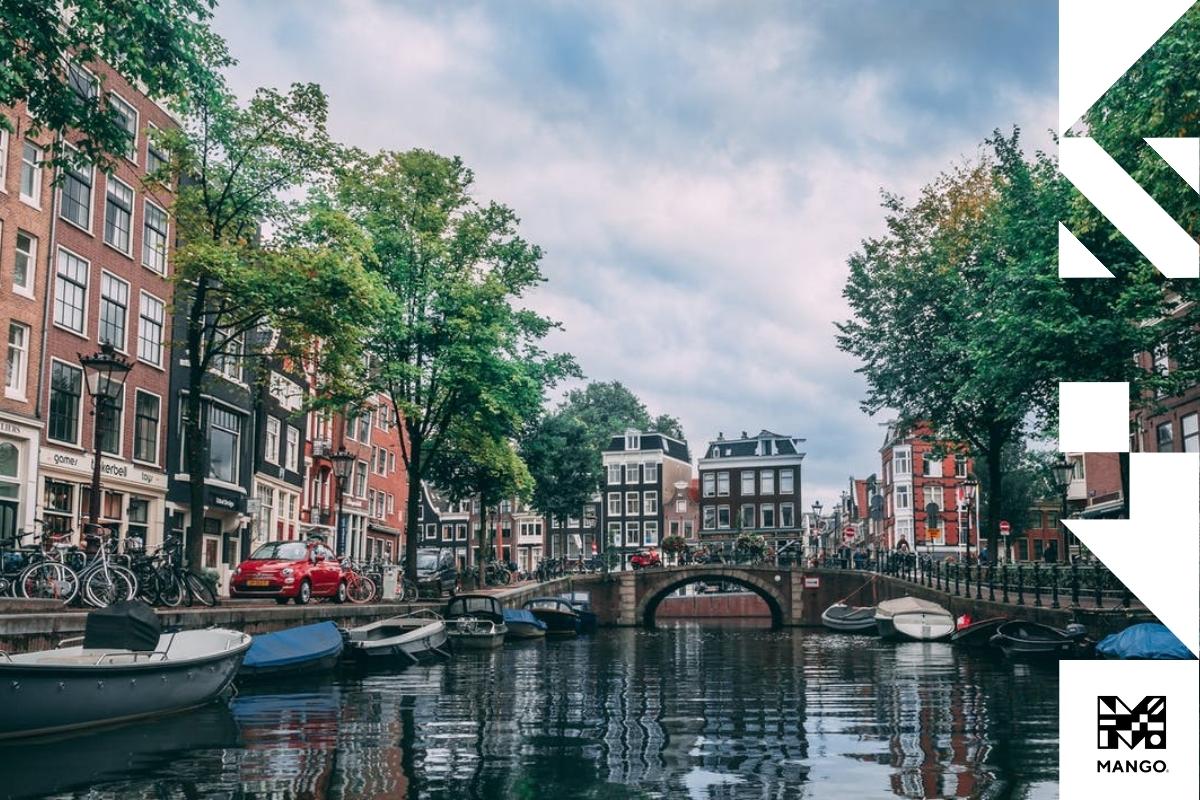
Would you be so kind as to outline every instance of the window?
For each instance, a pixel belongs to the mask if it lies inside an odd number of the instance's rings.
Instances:
[[[214,371],[232,381],[240,382],[242,375],[242,364],[241,360],[243,343],[241,336],[230,336],[226,335],[221,341],[219,345],[220,352],[215,354],[212,361]]]
[[[238,467],[240,448],[241,416],[233,412],[214,405],[209,405],[209,428],[208,435],[209,457],[209,477],[230,483],[237,483],[239,475]]]
[[[73,510],[74,493],[75,485],[47,478],[44,482],[43,509],[47,529],[61,534],[70,531],[72,526],[71,514]]]
[[[136,163],[138,150],[137,145],[138,115],[136,109],[117,95],[110,93],[108,98],[109,108],[119,125],[125,129],[129,136],[129,142],[125,154],[127,159]]]
[[[751,470],[743,470],[740,477],[741,491],[742,496],[751,496],[755,494],[755,473]]]
[[[730,477],[728,472],[719,472],[717,475],[717,496],[728,496],[730,492]]]
[[[924,506],[928,506],[931,503],[936,504],[939,510],[945,510],[944,499],[944,491],[942,486],[928,486],[924,488]]]
[[[762,470],[759,475],[761,495],[773,495],[775,492],[775,475],[773,470]]]
[[[628,492],[625,496],[625,512],[626,516],[635,516],[639,514],[640,502],[640,496],[638,492]]]
[[[706,506],[703,510],[703,515],[702,528],[705,530],[712,530],[716,528],[716,507],[712,506]]]
[[[911,448],[907,447],[897,447],[894,451],[894,455],[893,459],[894,465],[894,475],[898,477],[903,476],[911,475]]]
[[[289,426],[287,430],[287,435],[285,459],[285,465],[287,469],[293,472],[298,472],[300,444],[300,432],[298,428]]]
[[[124,352],[126,348],[126,330],[129,288],[128,284],[107,272],[102,272],[99,327],[98,335],[100,342],[109,342],[118,350]]]
[[[23,142],[19,193],[20,199],[34,206],[40,206],[40,198],[42,183],[42,162],[43,152],[39,147],[29,142]]]
[[[134,196],[133,189],[111,175],[107,177],[104,241],[124,253],[129,254],[131,250],[132,213]]]
[[[1200,413],[1192,413],[1181,418],[1181,431],[1183,442],[1183,452],[1200,452]]]
[[[0,193],[6,192],[7,167],[9,138],[7,130],[0,127]]]
[[[167,265],[168,233],[168,223],[166,211],[155,205],[148,200],[144,202],[142,264],[160,274],[165,274]]]
[[[1156,448],[1158,452],[1169,452],[1173,450],[1173,427],[1172,423],[1168,421],[1158,425],[1156,429]]]
[[[608,541],[610,546],[619,547],[621,544],[621,522],[610,522],[607,527],[608,531]]]
[[[649,515],[658,513],[658,495],[657,491],[649,491],[644,493],[644,514]]]
[[[669,520],[669,535],[674,536],[680,535],[680,520]]]
[[[98,95],[96,78],[90,71],[78,64],[72,62],[68,66],[68,84],[81,100],[88,102],[94,100]]]
[[[755,527],[756,519],[756,510],[754,505],[750,504],[746,504],[741,506],[739,510],[739,524],[742,529],[750,529]]]
[[[779,472],[779,493],[785,495],[789,495],[794,493],[794,470],[790,469],[781,469]]]
[[[160,398],[137,389],[135,396],[135,425],[134,460],[157,464],[159,445]]]
[[[683,525],[683,534],[685,538],[691,539],[694,535],[694,523],[690,520],[684,520]]]
[[[387,458],[388,464],[387,468],[389,473],[394,473],[396,470],[396,459],[395,452],[389,450]]]
[[[165,306],[164,302],[144,292],[140,294],[139,313],[138,358],[156,366],[162,366],[163,337]]]
[[[655,483],[658,479],[658,463],[646,463],[644,466],[644,482],[649,483]]]
[[[625,435],[625,450],[640,450],[640,434],[631,433]]]
[[[58,254],[54,309],[54,322],[80,335],[84,335],[84,324],[89,267],[89,263],[70,252],[60,248]]]
[[[607,513],[611,516],[621,516],[621,496],[619,492],[610,492],[607,496]]]
[[[776,509],[774,504],[767,504],[762,506],[760,510],[761,520],[761,527],[766,528],[776,528],[776,517],[775,515]]]
[[[26,387],[28,363],[28,351],[30,335],[30,327],[10,320],[8,339],[6,378],[6,392],[9,396],[24,399]]]
[[[626,535],[625,544],[628,546],[637,546],[639,543],[639,533],[640,525],[636,522],[626,523]]]
[[[358,435],[358,440],[363,443],[369,443],[373,416],[373,411],[367,408],[358,419],[359,428]]]
[[[910,488],[906,485],[897,485],[894,492],[895,498],[894,502],[896,510],[911,508],[910,497]]]
[[[272,416],[268,416],[266,422],[265,430],[264,453],[264,460],[272,464],[279,464],[280,442],[280,436],[281,424],[279,419]]]
[[[715,473],[705,473],[702,478],[703,494],[704,497],[713,497],[716,493],[716,478]]]
[[[146,172],[150,174],[156,173],[168,164],[168,159],[164,152],[159,148],[156,140],[159,130],[152,124],[148,124],[146,137],[147,145]]]
[[[1041,511],[1035,510],[1029,512],[1026,522],[1026,528],[1029,530],[1040,530],[1043,526],[1043,515]]]
[[[437,539],[437,528],[436,524],[432,523],[428,523],[425,527],[425,539]]]
[[[897,520],[895,528],[896,542],[904,541],[912,543],[913,521],[910,519]]]
[[[726,529],[730,528],[730,507],[725,505],[717,506],[717,521],[719,529]]]
[[[355,469],[353,477],[352,494],[357,497],[363,498],[366,497],[366,489],[368,470],[368,464],[364,461],[357,461],[355,465]]]
[[[460,541],[465,541],[467,537],[467,524],[458,524],[456,527],[456,539]]]
[[[100,429],[100,448],[102,452],[120,456],[123,423],[124,403],[124,386],[119,395],[114,399],[108,402],[105,412],[101,418],[102,422]]]
[[[77,443],[82,380],[82,369],[54,360],[51,369],[50,403],[47,434],[49,439],[73,444]]]
[[[967,458],[963,455],[955,455],[955,477],[962,478],[968,477],[967,466]]]
[[[656,546],[658,543],[658,523],[655,521],[647,521],[643,528],[643,544],[646,546]]]
[[[639,464],[627,464],[625,467],[625,482],[631,484],[636,484],[640,482]]]
[[[675,508],[676,512],[681,514],[686,513],[687,509],[687,501],[684,497],[676,500],[675,504]]]
[[[923,475],[929,477],[943,477],[943,467],[942,460],[931,454],[927,454],[922,460],[923,470]]]
[[[72,163],[63,171],[62,186],[60,193],[60,217],[89,232],[91,227],[94,170],[92,166]]]
[[[795,527],[794,507],[792,503],[783,503],[779,505],[779,526],[782,528],[791,528]]]
[[[36,271],[37,247],[37,239],[23,231],[18,230],[15,237],[15,254],[13,270],[13,287],[15,291],[31,295]]]
[[[616,464],[611,464],[607,466],[607,483],[610,485],[620,484],[622,475],[621,466]]]

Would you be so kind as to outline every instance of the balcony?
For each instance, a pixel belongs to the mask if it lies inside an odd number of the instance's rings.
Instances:
[[[317,439],[312,441],[312,455],[315,457],[329,457],[333,450],[331,441],[327,439]]]

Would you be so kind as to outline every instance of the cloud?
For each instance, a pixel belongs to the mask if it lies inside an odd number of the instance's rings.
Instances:
[[[711,436],[765,428],[807,437],[806,500],[832,501],[849,476],[876,472],[882,429],[857,409],[865,387],[853,360],[835,350],[833,323],[848,314],[841,293],[847,257],[863,238],[881,230],[880,188],[911,194],[952,161],[971,156],[994,128],[1020,124],[1039,147],[1055,120],[1056,22],[1054,5],[1036,0],[964,4],[943,0],[732,4],[604,3],[403,4],[346,0],[281,3],[255,0],[223,5],[216,24],[241,62],[230,77],[239,91],[302,80],[319,81],[331,97],[331,130],[341,140],[371,149],[423,147],[461,156],[476,172],[479,196],[504,202],[519,211],[525,235],[545,248],[547,282],[528,301],[565,324],[551,344],[576,354],[589,378],[623,380],[656,412],[679,415],[696,452]]]

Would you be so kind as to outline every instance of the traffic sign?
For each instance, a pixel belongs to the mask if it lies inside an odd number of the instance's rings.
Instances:
[[[857,532],[855,527],[850,526],[845,527],[843,532],[844,540],[848,542],[853,540],[855,537]]]
[[[1011,530],[1011,526],[1009,522],[1005,520],[1001,520],[999,523],[999,531],[1001,535],[1005,536],[1009,535]]]

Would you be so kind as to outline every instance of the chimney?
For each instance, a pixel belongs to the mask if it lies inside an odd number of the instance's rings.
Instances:
[[[749,438],[747,432],[743,430],[741,433],[741,439],[745,439]]]
[[[719,432],[718,435],[717,441],[724,441],[724,439],[723,432]]]

